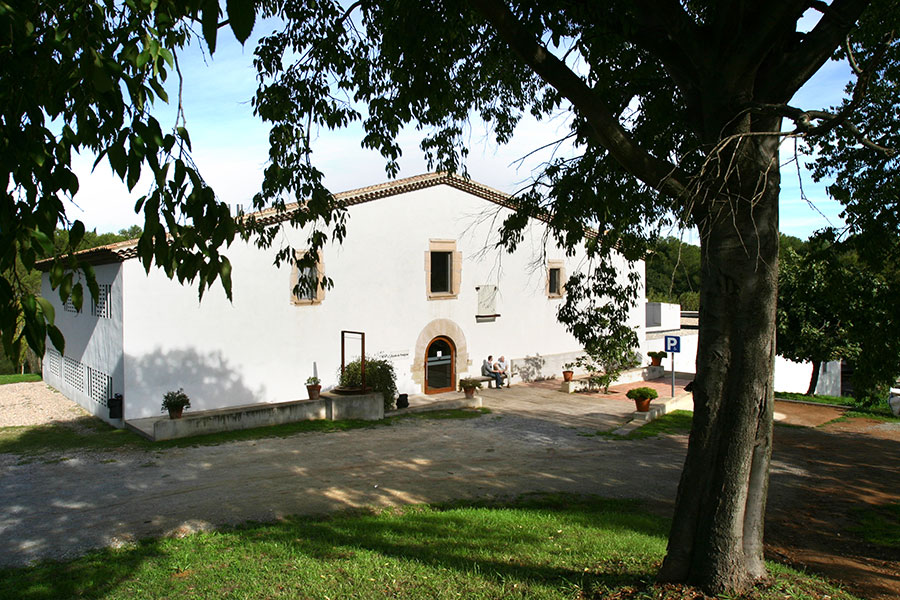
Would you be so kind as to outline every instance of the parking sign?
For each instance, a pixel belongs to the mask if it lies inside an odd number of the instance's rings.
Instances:
[[[664,343],[666,352],[679,353],[680,351],[680,336],[665,336]]]

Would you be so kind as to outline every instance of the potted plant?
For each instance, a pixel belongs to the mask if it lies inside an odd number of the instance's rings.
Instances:
[[[661,366],[661,360],[667,356],[667,352],[663,351],[651,351],[647,353],[651,360],[651,366]]]
[[[310,376],[306,381],[306,385],[309,399],[312,400],[318,399],[320,396],[321,387],[319,378],[314,376]]]
[[[628,390],[626,395],[629,399],[633,399],[635,402],[637,412],[648,412],[650,407],[650,401],[658,397],[658,393],[655,389],[647,387],[639,387]]]
[[[170,419],[178,419],[182,417],[183,410],[190,407],[190,399],[181,387],[178,391],[170,391],[164,394],[164,399],[162,403],[162,411],[169,413]]]
[[[563,378],[565,382],[571,382],[573,378],[574,373],[572,369],[574,368],[575,364],[574,362],[564,363],[562,374],[563,374]]]
[[[480,381],[475,379],[469,378],[462,378],[459,383],[459,387],[465,394],[465,398],[474,398],[475,390],[477,389],[481,389],[482,385]]]

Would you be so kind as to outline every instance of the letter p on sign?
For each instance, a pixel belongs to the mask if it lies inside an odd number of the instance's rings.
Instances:
[[[666,352],[679,353],[680,351],[680,336],[665,336],[664,343]]]

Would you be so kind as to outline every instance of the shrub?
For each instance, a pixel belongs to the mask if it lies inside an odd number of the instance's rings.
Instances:
[[[392,409],[397,391],[396,382],[396,377],[393,365],[388,359],[380,358],[366,357],[366,385],[373,390],[383,394],[385,411]],[[345,366],[343,374],[339,374],[340,386],[345,387],[361,387],[361,367],[360,360],[356,359]]]
[[[480,381],[476,379],[468,378],[462,378],[459,382],[459,386],[460,392],[466,388],[470,388],[481,389],[482,385]]]
[[[166,412],[170,410],[176,410],[186,408],[190,408],[190,399],[184,391],[182,387],[177,391],[170,391],[164,394],[164,399],[162,403],[162,411]]]
[[[639,387],[628,390],[626,395],[629,399],[636,400],[655,399],[659,396],[655,389],[648,387]]]
[[[656,358],[660,359],[668,357],[667,352],[663,351],[651,351],[646,354],[651,358]]]
[[[320,384],[320,380],[318,377],[312,376],[306,380],[306,385],[310,386],[311,385],[318,385]]]

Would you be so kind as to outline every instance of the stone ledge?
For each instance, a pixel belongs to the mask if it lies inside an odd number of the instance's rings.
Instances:
[[[127,428],[152,441],[168,440],[227,431],[233,431],[310,420],[381,420],[384,416],[383,397],[381,393],[373,393],[362,395],[342,395],[323,393],[319,399],[294,401],[279,403],[261,403],[206,411],[188,412],[180,419],[170,419],[166,417],[156,417],[126,421]]]
[[[461,398],[436,401],[416,406],[411,406],[404,409],[398,409],[385,412],[385,417],[407,414],[428,412],[466,408],[476,409],[482,407],[483,401],[481,396],[476,395],[472,398]]]
[[[612,386],[639,382],[657,379],[663,376],[665,372],[663,367],[659,366],[646,366],[631,369],[624,371],[615,381],[610,384]],[[574,377],[570,382],[562,381],[560,385],[560,391],[570,394],[576,392],[589,376],[585,374]]]

